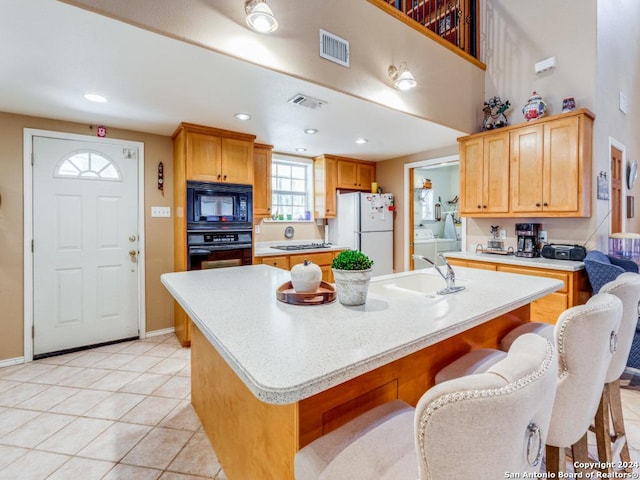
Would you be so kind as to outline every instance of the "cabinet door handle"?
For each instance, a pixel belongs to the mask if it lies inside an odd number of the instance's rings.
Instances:
[[[544,207],[547,207],[548,205],[547,201],[546,203],[545,201],[543,204]]]
[[[227,175],[224,175],[223,178],[223,180],[226,180],[227,179]]]
[[[269,211],[272,209],[269,207],[268,206],[266,210]]]
[[[540,207],[541,206],[540,203],[536,203],[536,207]]]
[[[221,179],[221,175],[219,173],[217,176],[217,179]]]
[[[482,208],[485,209],[488,207],[485,205],[484,204]]]
[[[482,208],[481,205],[477,205],[477,208],[480,209]]]

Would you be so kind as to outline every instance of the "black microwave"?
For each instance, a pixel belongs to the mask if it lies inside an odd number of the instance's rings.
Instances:
[[[252,229],[252,186],[245,185],[187,181],[187,228],[191,230],[200,229]]]

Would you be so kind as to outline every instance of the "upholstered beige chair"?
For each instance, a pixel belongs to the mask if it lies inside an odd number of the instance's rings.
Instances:
[[[613,452],[619,451],[620,460],[628,465],[631,460],[624,424],[620,390],[620,378],[626,366],[638,320],[638,308],[640,301],[640,275],[636,273],[623,273],[614,280],[601,287],[600,293],[608,293],[616,296],[622,301],[623,307],[622,319],[618,332],[616,353],[614,354],[608,369],[604,387],[595,420],[595,426],[598,454],[598,461],[608,466],[604,469],[610,473],[614,464]]]
[[[354,480],[455,480],[466,478],[493,480],[504,477],[505,472],[539,472],[555,391],[558,364],[552,344],[541,337],[533,334],[519,337],[504,359],[494,365],[485,373],[455,379],[435,386],[422,395],[415,410],[404,402],[394,401],[375,408],[301,449],[295,457],[295,476],[297,480],[345,479]]]
[[[585,305],[572,307],[561,314],[555,326],[535,323],[522,325],[511,332],[503,339],[503,347],[516,344],[521,335],[535,332],[547,339],[552,338],[557,348],[559,362],[558,385],[546,447],[546,466],[548,472],[564,472],[566,468],[564,449],[571,446],[574,460],[588,464],[587,433],[596,413],[611,360],[616,349],[617,334],[622,314],[622,302],[615,296],[608,293],[594,295]],[[464,355],[437,374],[440,381],[446,381],[475,368]],[[490,356],[499,356],[493,350],[485,349],[487,353],[476,355],[475,362],[491,363],[485,359]]]

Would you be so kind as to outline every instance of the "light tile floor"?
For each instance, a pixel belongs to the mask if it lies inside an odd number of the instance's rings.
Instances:
[[[190,350],[181,347],[173,334],[116,344],[40,360],[31,363],[0,368],[0,480],[138,479],[185,480],[211,479],[226,480],[212,448],[190,403]]]
[[[0,480],[67,480],[71,479],[140,480],[200,480],[205,479],[226,480],[224,473],[190,403],[190,350],[181,348],[173,333],[141,340],[111,345],[0,369]],[[640,463],[640,376],[624,377],[622,394],[625,420],[632,460]]]

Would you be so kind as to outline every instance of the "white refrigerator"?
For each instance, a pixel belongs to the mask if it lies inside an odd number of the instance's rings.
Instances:
[[[372,275],[381,275],[393,273],[393,194],[376,194],[361,192],[352,192],[348,193],[339,193],[337,196],[336,219],[328,219],[329,241],[333,244],[359,250],[368,256],[374,261]]]

